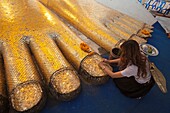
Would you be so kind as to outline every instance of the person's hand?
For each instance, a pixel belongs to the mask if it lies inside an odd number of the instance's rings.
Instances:
[[[98,64],[99,66],[102,70],[106,67],[106,63],[102,61],[103,62],[101,62]]]
[[[107,63],[109,61],[106,59],[102,59],[104,60],[102,61]]]
[[[111,63],[110,60],[106,59],[103,59],[103,62],[107,63]]]

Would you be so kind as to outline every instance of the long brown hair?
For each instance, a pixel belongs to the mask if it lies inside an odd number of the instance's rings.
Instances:
[[[146,77],[147,72],[146,71],[146,58],[143,54],[142,55],[140,51],[139,44],[134,40],[128,40],[126,41],[122,44],[120,48],[121,48],[121,52],[122,52],[120,57],[121,59],[119,64],[120,68],[120,70],[122,70],[126,68],[128,64],[129,65],[133,65],[132,64],[137,66],[138,68],[138,72],[137,74],[140,78],[140,76],[142,77]]]

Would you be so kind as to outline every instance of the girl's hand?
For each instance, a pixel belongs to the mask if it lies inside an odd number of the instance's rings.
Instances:
[[[101,62],[98,64],[101,69],[104,69],[106,67],[106,63],[105,62]]]
[[[100,68],[101,67],[103,66],[103,62],[101,62],[98,64]]]
[[[108,63],[109,63],[109,60],[105,59],[103,59],[103,62]]]

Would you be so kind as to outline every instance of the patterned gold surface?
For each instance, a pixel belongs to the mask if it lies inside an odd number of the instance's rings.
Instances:
[[[95,21],[92,21],[81,8],[78,0],[63,0],[65,1],[59,0],[54,0],[46,1],[40,0],[41,2],[51,8],[57,12],[57,14],[58,14],[66,19],[74,25],[74,26],[88,37],[101,46],[108,50],[111,50],[114,46],[119,40],[118,36],[113,34],[112,35],[108,33],[107,29],[101,28],[101,25],[95,23]]]
[[[6,72],[7,83],[8,87],[8,91],[10,92],[19,84],[28,81],[32,80],[39,81],[40,79],[34,65],[28,50],[25,44],[21,42],[19,43],[16,42],[15,44],[8,42],[10,43],[5,43],[4,41],[2,48],[2,50],[4,61]]]
[[[15,108],[15,110],[20,111],[24,111],[30,109],[36,105],[38,104],[38,103],[41,99],[42,95],[42,91],[41,87],[38,83],[34,83],[30,82],[29,83],[25,83],[21,85],[20,85],[16,88],[15,88],[13,93],[11,95],[11,100],[13,108]]]
[[[20,84],[31,81],[38,81],[40,80],[37,72],[33,63],[30,55],[29,54],[28,50],[25,45],[25,44],[22,43],[18,44],[16,42],[16,45],[10,44],[12,45],[6,45],[8,44],[4,43],[3,42],[2,51],[4,58],[4,62],[6,70],[7,85],[8,87],[9,96],[11,97],[11,101],[13,100],[17,100],[17,97],[11,95],[16,94],[16,96],[18,92],[21,93],[20,90],[16,92],[13,90],[15,89],[17,90],[20,86]],[[12,104],[14,108],[15,109],[19,111],[26,110],[27,110],[31,107],[25,107],[25,104],[27,104],[32,107],[34,104],[35,106],[34,102],[38,103],[40,101],[36,98],[34,98],[35,100],[31,102],[27,103],[29,102],[25,99],[27,98],[20,98],[24,100],[19,100],[20,104],[16,103],[15,104],[19,104],[18,105],[14,105],[14,103],[13,102]],[[32,95],[37,95],[35,91]],[[24,96],[24,97],[28,94],[26,94],[22,96]],[[41,96],[38,98],[42,98]],[[24,90],[28,90],[28,87],[27,89]],[[41,93],[43,92],[38,92]],[[32,91],[34,91],[33,89]],[[40,88],[41,90],[41,87]]]
[[[136,34],[139,29],[142,29],[140,28],[136,28],[131,24],[126,23],[122,21],[119,19],[115,19],[113,20],[112,20],[114,25],[116,25],[122,28],[127,30],[128,32],[132,34]]]
[[[58,46],[61,50],[62,52],[69,61],[70,62],[74,65],[74,66],[78,71],[80,68],[84,68],[82,69],[86,70],[89,75],[93,77],[103,77],[107,76],[98,65],[101,60],[102,62],[102,57],[97,54],[95,56],[97,57],[91,57],[87,59],[85,58],[88,56],[88,52],[84,52],[80,47],[80,45],[82,42],[82,40],[76,36],[74,35],[76,34],[74,34],[70,32],[70,34],[70,35],[67,35],[66,33],[63,35],[66,35],[71,37],[66,37],[62,38],[62,35],[59,36],[55,38],[56,42]],[[83,67],[80,65],[83,64],[84,64]],[[89,50],[93,51],[92,49]],[[72,36],[69,36],[71,35],[72,34]]]
[[[49,82],[49,76],[53,74],[56,70],[64,66],[71,66],[63,60],[63,55],[61,58],[61,54],[57,48],[55,49],[54,43],[50,43],[53,41],[49,41],[47,36],[50,32],[54,32],[58,23],[54,20],[56,19],[55,15],[51,13],[51,12],[38,2],[34,0],[17,0],[3,1],[1,0],[0,5],[0,24],[1,28],[0,40],[2,43],[1,49],[4,60],[6,71],[8,90],[11,97],[12,105],[15,110],[22,111],[30,109],[36,105],[39,102],[42,95],[41,92],[42,89],[33,83],[29,85],[27,83],[22,89],[21,84],[31,81],[40,81],[40,78],[38,74],[29,51],[24,39],[22,39],[26,36],[31,37],[36,40],[30,41],[31,48],[35,47],[32,52],[38,55],[34,55],[38,60],[44,74]],[[27,92],[29,88],[33,88],[36,89],[31,92]],[[31,100],[28,101],[28,96]],[[23,97],[21,98],[17,96]],[[40,97],[38,98],[34,96]],[[77,83],[80,84],[80,82]]]
[[[119,27],[121,26],[115,24],[112,22],[109,23],[108,21],[106,24],[105,22],[105,26],[113,32],[120,36],[120,37],[124,39],[124,38],[128,39],[132,34],[127,32],[128,31],[124,28]]]
[[[30,38],[29,44],[29,48],[30,46],[32,52],[34,55],[39,67],[40,67],[41,70],[44,76],[47,81],[47,85],[50,81],[50,78],[53,73],[57,70],[59,70],[61,68],[67,67],[71,67],[69,63],[66,60],[57,46],[52,39],[48,36],[44,34],[45,35],[37,35],[37,37],[34,37]]]
[[[110,22],[106,23],[105,22],[105,26],[111,30],[113,32],[118,35],[123,39],[127,39],[125,40],[131,39],[136,40],[139,44],[148,42],[144,39],[136,35],[138,33],[135,33],[136,32],[138,31],[136,31],[135,30],[134,35],[132,31],[131,34],[128,29],[125,28],[115,24],[112,22],[108,23]]]
[[[80,88],[80,81],[78,77],[76,72],[72,70],[65,69],[60,71],[59,71],[55,73],[54,74],[51,80],[51,81],[54,86],[54,87],[58,93],[59,92],[61,94],[65,94],[75,91],[79,86]],[[70,82],[71,81],[73,82]]]
[[[101,62],[103,60],[102,57],[101,57],[97,54],[93,54],[95,55],[91,55],[85,59],[83,61],[81,67],[82,65],[82,68],[88,72],[89,72],[90,75],[93,75],[93,77],[99,77],[106,76],[105,72],[104,74],[102,70],[98,65],[100,61]],[[90,64],[92,65],[89,65]]]
[[[43,4],[52,9],[58,14],[69,22],[76,28],[99,45],[104,48],[108,51],[110,51],[120,39],[124,38],[125,39],[129,39],[132,34],[136,34],[139,30],[143,28],[145,24],[119,12],[115,10],[112,10],[103,6],[99,4],[93,0],[44,0],[40,0]],[[113,21],[112,22],[111,24],[115,27],[120,27],[122,32],[118,31],[113,31],[105,27],[105,23],[111,22],[109,21]]]
[[[64,55],[71,64],[78,70],[80,69],[80,67],[82,60],[84,63],[83,59],[87,56],[88,56],[88,52],[83,51],[80,46],[83,41],[79,38],[72,32],[70,30],[67,26],[62,24],[61,22],[57,27],[59,27],[57,30],[60,30],[60,26],[61,27],[64,27],[61,30],[65,29],[67,31],[62,32],[58,32],[58,34],[56,34],[50,35],[54,38],[55,38],[56,43]],[[92,67],[88,69],[87,72],[90,76],[94,76],[101,77],[106,76],[106,75],[101,69],[99,66],[95,66],[101,61],[102,58],[100,57],[102,56],[96,55],[100,59],[96,60],[93,58],[87,60],[85,60],[89,63],[86,63],[86,67],[87,67],[91,66]],[[95,70],[99,70],[93,73],[91,72]],[[89,49],[92,51],[94,51],[91,48]],[[89,62],[87,61],[89,60]]]
[[[77,75],[77,73],[72,73],[75,71],[71,71],[66,69],[65,70],[61,75],[60,73],[56,73],[55,72],[60,69],[67,68],[73,69],[72,67],[64,57],[63,55],[57,46],[52,39],[47,35],[39,35],[41,36],[37,36],[37,38],[32,37],[25,40],[29,40],[28,42],[30,47],[41,70],[48,84],[51,82],[57,93],[64,94],[66,94],[71,92],[75,90],[79,87],[80,87],[80,81]],[[53,73],[55,73],[55,75],[54,77]]]
[[[87,53],[82,50],[81,51],[80,45],[83,41],[79,38],[73,33],[70,30],[70,34],[69,32],[65,32],[56,37],[55,39],[58,46],[61,50],[62,52],[69,61],[70,63],[71,61],[71,65],[72,63],[77,70],[78,70],[80,66],[80,63],[84,58],[85,57],[89,54]],[[69,31],[68,27],[67,30]]]
[[[88,54],[80,49],[80,44],[82,41],[62,22],[58,19],[56,15],[49,10],[36,0],[0,0],[0,48],[2,55],[4,59],[4,64],[6,72],[6,78],[8,89],[9,94],[11,98],[13,108],[18,111],[23,111],[28,110],[35,106],[41,99],[43,94],[40,84],[39,84],[41,80],[34,63],[28,46],[29,46],[40,68],[48,83],[50,82],[50,77],[58,70],[67,67],[73,69],[68,62],[64,59],[63,53],[73,66],[78,70],[81,64],[81,62]],[[42,0],[42,2],[56,11],[60,15],[66,19],[70,22],[79,30],[98,44],[103,47],[107,50],[110,51],[121,39],[119,35],[110,31],[104,26],[105,20],[99,16],[95,11],[88,7],[88,3],[91,3],[90,0],[86,0],[86,3],[83,7],[85,0]],[[79,80],[74,72],[66,71],[55,76],[54,75],[53,84],[57,91],[61,93],[68,93],[76,89],[80,84]],[[84,60],[83,67],[87,70],[90,75],[97,77],[101,77],[106,76],[97,65],[101,58],[98,54],[95,57]],[[132,19],[128,19],[133,23],[134,28],[139,28],[144,24],[139,22]],[[51,38],[55,38],[55,41],[62,51],[61,53],[60,51]],[[113,12],[118,16],[124,16],[124,15],[115,11]],[[122,19],[117,21],[118,24],[127,21]],[[91,13],[96,14],[94,17],[90,16]],[[63,86],[60,84],[64,84],[67,83],[67,85]],[[96,3],[93,0],[92,3]],[[88,68],[90,64],[91,68]],[[30,88],[32,90],[29,92]]]
[[[38,90],[33,91],[35,95],[41,96],[41,93],[35,93],[39,90],[36,85],[25,85],[23,88],[19,85],[31,81],[40,81],[40,78],[38,74],[32,59],[28,46],[29,46],[40,68],[48,83],[49,83],[51,75],[57,70],[61,68],[68,67],[72,68],[64,58],[59,50],[51,38],[52,37],[57,37],[56,42],[60,42],[62,46],[61,47],[66,56],[70,58],[73,65],[78,68],[82,59],[89,54],[81,50],[79,45],[82,41],[73,34],[66,25],[65,25],[50,11],[38,2],[34,0],[22,0],[24,1],[16,0],[11,0],[9,1],[1,1],[0,6],[0,14],[2,17],[0,20],[0,24],[2,33],[0,35],[0,39],[2,43],[2,54],[4,58],[7,79],[8,91],[11,95],[10,94],[12,101],[12,105],[16,110],[21,111],[30,109],[35,106],[39,99],[35,100],[35,98],[32,94],[32,102],[27,103],[26,97],[31,96],[31,94],[25,90],[32,86]],[[70,85],[68,84],[64,87],[60,87],[60,93],[67,93],[76,89],[80,84],[80,80],[79,82],[78,78],[73,81],[66,80]],[[19,100],[17,100],[17,96],[23,94],[21,90],[24,90],[25,96]],[[56,82],[58,81],[65,82],[65,79],[55,78]],[[71,72],[68,78],[72,76],[77,76]],[[65,71],[65,78],[69,72]],[[28,45],[25,43],[27,41]]]
[[[130,24],[131,23],[134,27],[134,25],[139,28],[136,29],[143,28],[153,29],[153,26],[150,25],[142,22],[133,18],[129,17],[131,16],[125,15],[120,19],[127,22]]]

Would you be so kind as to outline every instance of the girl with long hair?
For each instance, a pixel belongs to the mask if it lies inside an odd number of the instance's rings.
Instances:
[[[133,98],[139,98],[144,96],[150,91],[154,84],[155,83],[151,75],[149,68],[149,63],[147,57],[143,54],[141,53],[139,45],[135,40],[127,40],[120,46],[121,54],[119,58],[111,60],[104,59],[103,61],[99,63],[99,65],[103,70],[106,73],[111,77],[113,78],[113,80],[122,93],[127,96]],[[105,66],[106,64],[107,63],[114,63],[118,64],[119,69],[120,70],[116,72],[112,72],[110,69]]]

